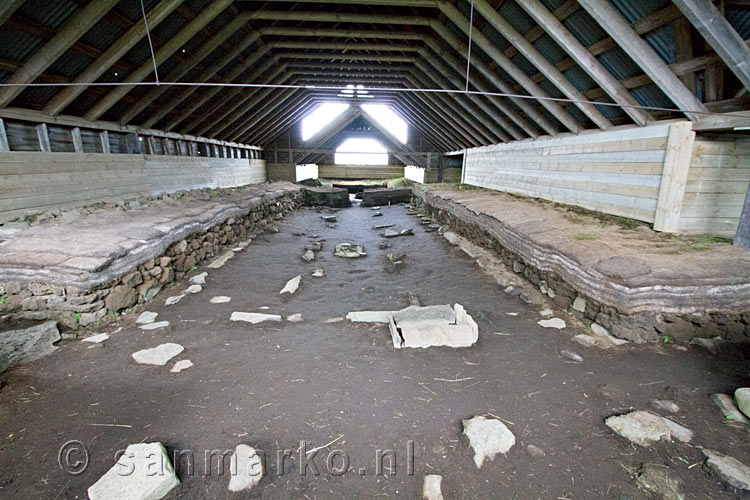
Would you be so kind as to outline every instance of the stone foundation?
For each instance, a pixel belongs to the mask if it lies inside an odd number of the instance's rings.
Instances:
[[[142,258],[127,256],[111,260],[108,268],[128,268],[116,277],[101,283],[99,277],[110,277],[109,269],[98,269],[73,285],[60,283],[59,278],[51,276],[48,281],[0,280],[0,314],[7,315],[14,319],[53,320],[68,328],[85,327],[138,304],[151,300],[168,284],[183,277],[197,265],[219,254],[224,248],[263,232],[274,220],[281,219],[286,213],[304,204],[299,189],[295,188],[255,200],[249,207],[222,211],[213,221],[198,223],[186,223],[173,233],[180,239],[171,242],[169,235],[157,242],[144,242],[143,248],[131,250],[132,254],[140,254]],[[21,270],[8,271],[18,274]]]
[[[707,287],[699,293],[700,283],[693,287],[685,286],[681,293],[674,287],[653,286],[635,290],[634,294],[651,289],[656,290],[651,297],[632,299],[620,284],[612,282],[592,283],[590,277],[582,278],[581,282],[588,280],[591,290],[573,284],[550,264],[551,258],[533,256],[532,242],[524,242],[520,235],[498,229],[502,222],[466,209],[459,204],[415,189],[414,203],[418,209],[452,231],[493,252],[515,273],[529,281],[556,304],[599,332],[606,331],[616,337],[635,342],[665,341],[687,342],[696,337],[712,338],[717,337],[732,341],[747,340],[750,335],[750,307],[733,305],[737,299],[713,297],[719,287]],[[577,264],[558,256],[566,272],[575,273]],[[528,254],[517,250],[528,248]],[[514,240],[505,240],[501,235]],[[618,297],[629,299],[619,301]]]

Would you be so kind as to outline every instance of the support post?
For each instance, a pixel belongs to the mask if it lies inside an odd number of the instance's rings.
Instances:
[[[750,251],[750,187],[749,187],[740,216],[737,230],[734,241],[734,245],[736,246]]]
[[[0,152],[9,152],[10,149],[5,128],[4,122],[2,118],[0,118]]]
[[[81,131],[79,127],[75,127],[71,130],[71,134],[73,143],[74,152],[79,153],[83,153],[84,151],[82,138]]]
[[[47,124],[40,124],[36,126],[36,130],[41,152],[51,152],[51,146],[48,131]]]
[[[677,232],[688,176],[695,137],[695,133],[692,129],[692,122],[679,122],[671,126],[666,148],[666,155],[663,168],[661,184],[658,197],[654,227],[654,231],[671,232]]]
[[[126,136],[126,150],[127,154],[140,154],[141,152],[139,138],[137,133],[128,133]]]
[[[102,153],[107,154],[109,154],[111,151],[108,131],[104,130],[99,133],[99,137],[102,150]]]
[[[157,151],[155,145],[156,144],[154,138],[150,135],[148,138],[147,136],[148,153],[152,155],[156,155]]]

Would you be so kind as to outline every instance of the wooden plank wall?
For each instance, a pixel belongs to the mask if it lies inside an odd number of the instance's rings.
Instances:
[[[649,222],[654,222],[670,124],[660,124],[647,127],[588,133],[560,138],[546,138],[470,149],[466,151],[464,180],[466,184],[574,205],[611,214]]]
[[[696,138],[678,227],[680,232],[691,233],[707,233],[733,237],[736,231],[741,210],[750,182],[750,138],[733,135],[712,135],[702,134]]]
[[[404,166],[371,166],[349,165],[319,165],[319,177],[333,179],[388,179],[404,177]]]
[[[0,154],[0,221],[10,220],[26,212],[36,212],[56,208],[66,208],[93,203],[187,189],[229,187],[266,182],[265,160],[142,155],[10,152]]]

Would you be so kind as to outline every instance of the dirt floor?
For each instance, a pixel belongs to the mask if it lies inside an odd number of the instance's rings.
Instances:
[[[420,498],[424,474],[443,474],[443,493],[446,499],[501,498],[542,499],[647,498],[632,477],[644,462],[667,466],[679,479],[687,498],[732,498],[736,495],[703,469],[702,445],[750,462],[748,430],[725,421],[708,396],[748,385],[747,360],[740,347],[728,347],[715,357],[696,346],[628,345],[608,350],[585,348],[569,340],[579,331],[569,327],[561,331],[538,327],[539,310],[505,294],[468,259],[436,233],[429,233],[400,206],[383,207],[384,217],[373,218],[371,209],[358,207],[337,211],[339,225],[331,229],[315,209],[299,210],[278,223],[279,234],[264,234],[220,269],[209,271],[205,290],[166,308],[163,300],[185,288],[185,282],[114,324],[92,332],[111,331],[111,339],[97,347],[80,341],[62,341],[56,354],[5,373],[0,394],[0,498],[86,498],[86,489],[114,464],[116,452],[131,443],[160,441],[172,452],[194,453],[193,471],[184,459],[177,464],[181,485],[167,498]],[[475,347],[463,349],[394,350],[386,326],[324,321],[357,310],[391,310],[408,306],[408,292],[416,292],[424,305],[461,303],[478,322],[481,334]],[[682,409],[674,419],[696,432],[692,443],[660,443],[648,449],[633,445],[604,426],[604,418],[634,409],[647,409],[650,398],[672,398]],[[267,475],[249,494],[229,494],[227,474],[206,474],[205,451],[233,449],[242,442],[265,451]],[[479,415],[500,417],[518,440],[510,452],[476,469],[468,442],[461,436],[461,420]],[[80,440],[90,451],[90,465],[81,475],[67,475],[58,464],[58,450],[68,440]],[[165,342],[180,343],[186,350],[165,367],[136,365],[130,354]],[[304,315],[302,322],[248,324],[228,321],[233,311]],[[391,249],[378,249],[383,239],[371,226],[389,223],[415,230],[415,235],[388,240]],[[364,244],[369,255],[356,261],[333,257],[334,244],[346,241]],[[142,310],[156,311],[169,328],[142,332],[133,321]],[[313,457],[319,476],[309,467],[301,474],[298,448],[304,439],[308,450],[336,441]],[[314,262],[308,264],[299,258],[313,235],[326,239]],[[288,279],[303,274],[302,287],[290,299],[278,296]],[[385,254],[406,251],[405,268],[393,273]],[[394,450],[396,468],[385,458],[382,473],[376,473],[377,450]],[[174,360],[190,359],[196,365],[178,374],[169,373]],[[583,355],[584,363],[569,362],[558,353],[565,348]],[[293,451],[281,470],[276,450]],[[328,454],[339,449],[349,458],[348,470],[341,476],[342,454]],[[230,295],[230,303],[210,304],[210,297]],[[314,268],[325,268],[325,278],[311,278]],[[544,457],[528,453],[528,444],[543,450]]]

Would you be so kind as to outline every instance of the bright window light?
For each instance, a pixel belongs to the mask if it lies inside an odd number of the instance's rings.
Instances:
[[[302,138],[305,142],[312,137],[345,111],[349,108],[349,104],[339,103],[326,103],[319,106],[302,120]]]
[[[335,156],[335,163],[347,165],[388,165],[388,156],[387,151],[376,139],[362,138],[352,138],[346,140],[337,148]]]
[[[391,108],[386,105],[378,104],[366,104],[361,106],[362,109],[388,131],[404,145],[407,140],[408,127],[406,122],[397,115]]]

